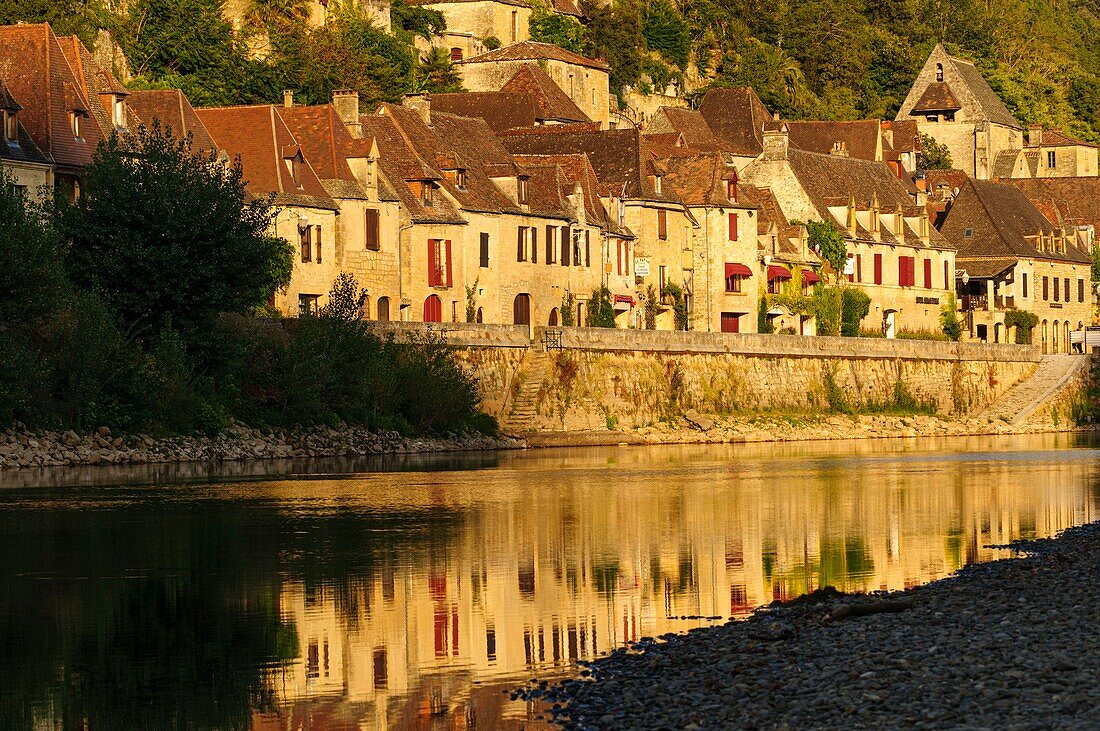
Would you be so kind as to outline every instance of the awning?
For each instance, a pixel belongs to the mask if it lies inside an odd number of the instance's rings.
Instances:
[[[821,279],[819,275],[813,271],[805,268],[802,273],[803,283],[804,286],[810,286],[821,281]]]
[[[752,270],[746,265],[738,263],[725,263],[725,277],[737,276],[746,277],[751,277],[753,274]]]
[[[627,303],[631,306],[634,306],[635,302],[632,296],[626,295],[614,295],[614,303]]]
[[[768,265],[768,281],[781,280],[788,280],[792,278],[791,274],[785,267],[778,265]]]

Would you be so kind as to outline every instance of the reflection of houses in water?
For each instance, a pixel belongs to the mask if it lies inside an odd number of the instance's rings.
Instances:
[[[626,642],[705,623],[682,617],[741,615],[760,605],[828,585],[850,590],[897,589],[941,577],[970,562],[1002,556],[988,546],[1023,537],[1049,535],[1093,517],[1093,501],[1079,464],[1038,463],[1032,475],[1020,464],[982,464],[980,485],[969,477],[971,462],[888,461],[878,470],[866,462],[857,470],[812,465],[804,476],[796,470],[774,480],[774,464],[761,463],[741,471],[687,465],[675,481],[658,479],[624,466],[617,484],[594,487],[582,476],[556,472],[557,488],[534,491],[530,473],[481,473],[491,484],[484,493],[456,495],[446,507],[462,510],[465,518],[457,532],[429,545],[416,557],[400,556],[342,587],[286,582],[281,598],[282,613],[297,626],[300,660],[276,681],[281,697],[290,703],[306,698],[339,700],[343,714],[361,728],[412,724],[438,714],[459,714],[452,725],[462,725],[466,716],[527,715],[528,709],[476,684],[506,679],[512,682],[612,650]]]

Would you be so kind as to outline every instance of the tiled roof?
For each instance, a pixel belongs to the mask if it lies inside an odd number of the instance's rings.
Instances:
[[[998,152],[994,158],[992,169],[992,177],[997,178],[1012,178],[1014,169],[1022,151],[1017,148],[1012,150],[1002,150]]]
[[[557,155],[515,155],[515,161],[526,169],[542,165],[554,165],[558,167],[560,179],[564,182],[566,190],[562,192],[566,195],[572,192],[573,186],[579,185],[583,194],[587,222],[601,226],[612,233],[625,238],[633,238],[633,234],[628,229],[618,226],[616,218],[608,213],[602,202],[600,195],[600,187],[594,171],[585,154],[559,154]]]
[[[523,65],[502,88],[501,92],[523,92],[531,94],[538,103],[539,119],[574,122],[592,122],[591,118],[577,106],[575,102],[551,78],[541,67],[534,63]]]
[[[699,111],[714,135],[726,144],[728,151],[740,155],[758,155],[762,150],[762,131],[775,130],[780,127],[752,89],[748,87],[731,88],[715,88],[708,91],[699,106]]]
[[[802,254],[794,240],[800,236],[800,227],[789,223],[771,189],[739,182],[738,191],[739,198],[756,207],[758,234],[766,234],[774,222],[777,230],[777,243],[780,255],[793,260],[802,260]],[[807,252],[807,259],[812,262],[816,262],[820,259],[812,252]]]
[[[331,104],[314,106],[298,106],[280,109],[280,115],[296,140],[301,142],[303,151],[320,180],[337,180],[356,181],[345,159],[350,156],[354,157],[365,146],[369,154],[370,140],[357,140],[352,137]]]
[[[588,58],[551,44],[527,40],[508,45],[464,60],[461,64],[513,61],[528,61],[551,60],[607,71],[609,67],[607,63],[601,60]]]
[[[196,111],[215,143],[233,158],[240,157],[248,191],[257,196],[275,194],[277,201],[307,207],[336,208],[335,204],[321,183],[306,156],[296,184],[285,163],[284,156],[301,147],[282,119],[279,108],[271,105],[237,107],[203,108]]]
[[[1020,190],[1043,214],[1053,226],[1071,229],[1080,226],[1092,225],[1100,232],[1100,177],[1074,177],[1072,178],[1040,178],[1005,181]]]
[[[588,123],[592,121],[542,69],[533,63],[522,66],[502,88],[499,92],[475,92],[440,94],[432,95],[430,101],[432,110],[468,117],[482,118],[495,132],[520,127],[529,127],[547,121],[567,123]]]
[[[1048,234],[1054,232],[1056,228],[1029,200],[1019,188],[1012,185],[983,181],[969,180],[956,199],[944,222],[942,231],[958,245],[960,260],[976,257],[987,258],[1039,258],[1086,263],[1090,261],[1088,255],[1069,245],[1065,254],[1046,252],[1040,252],[1033,237],[1040,232]]]
[[[961,190],[969,178],[964,171],[956,169],[947,169],[945,170],[933,170],[927,171],[928,193],[932,196],[941,186],[948,186],[953,194],[955,189]]]
[[[528,177],[528,208],[532,214],[564,220],[574,220],[567,198],[569,191],[564,189],[565,182],[559,166],[554,164],[531,164],[523,166]]]
[[[913,108],[911,113],[918,114],[929,112],[957,111],[961,109],[961,105],[949,85],[945,82],[932,82],[927,87]]]
[[[74,138],[69,119],[70,110],[89,110],[89,104],[80,91],[81,82],[67,60],[55,35],[48,24],[0,26],[0,69],[4,69],[4,81],[12,94],[24,108],[20,113],[20,119],[27,133],[42,153],[55,164],[69,168],[81,167],[91,162],[92,156],[102,137],[99,125],[88,119],[82,127],[82,137]]]
[[[708,152],[722,150],[722,146],[700,111],[667,106],[661,108],[652,116],[646,137],[659,135],[663,133],[677,133],[682,136],[685,147],[683,149],[685,153]]]
[[[883,129],[890,133],[890,146],[895,153],[914,152],[920,152],[921,148],[920,135],[917,120],[883,120],[881,124]]]
[[[48,160],[31,138],[20,120],[22,107],[0,78],[0,109],[16,113],[17,127],[17,136],[15,145],[0,143],[0,159],[41,164],[48,164]]]
[[[734,167],[726,163],[721,154],[715,153],[698,153],[690,156],[679,156],[667,158],[662,161],[664,167],[663,188],[674,194],[686,205],[713,205],[736,206],[741,204],[730,202],[727,196],[726,182],[735,171]]]
[[[88,101],[90,115],[100,127],[101,134],[106,138],[113,131],[112,110],[106,106],[100,94],[114,94],[125,97],[130,94],[110,72],[98,66],[91,53],[76,36],[63,36],[58,38],[59,44],[78,80],[82,97]]]
[[[1060,130],[1056,129],[1042,129],[1042,135],[1041,142],[1039,146],[1043,147],[1064,146],[1081,146],[1093,148],[1097,148],[1097,145],[1071,137]],[[1029,143],[1029,147],[1036,146]]]
[[[1019,129],[1020,125],[1018,121],[1008,110],[1000,98],[992,89],[973,63],[953,57],[949,57],[953,64],[955,69],[979,104],[986,116],[991,122]]]
[[[181,135],[191,134],[194,151],[205,152],[217,151],[218,147],[196,112],[192,107],[183,92],[177,89],[170,90],[140,90],[131,92],[126,104],[136,115],[140,123],[150,126],[154,121],[159,123],[162,128],[170,128],[173,133]]]
[[[879,120],[862,120],[860,121],[789,121],[785,122],[791,144],[803,150],[825,154],[831,153],[837,143],[842,144],[850,156],[864,160],[881,160],[882,149],[880,145],[881,133]]]

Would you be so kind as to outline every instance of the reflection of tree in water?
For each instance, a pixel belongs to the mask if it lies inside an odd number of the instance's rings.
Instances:
[[[283,579],[333,586],[338,597],[354,597],[354,585],[393,556],[452,536],[454,523],[434,512],[431,532],[413,514],[381,520],[359,514],[338,515],[285,514],[269,503],[156,502],[164,496],[144,494],[142,503],[109,510],[72,506],[32,511],[8,508],[0,512],[0,544],[5,548],[0,570],[0,729],[31,728],[38,717],[62,721],[65,727],[118,728],[237,728],[249,725],[252,710],[270,707],[273,695],[270,669],[295,658],[299,649],[294,627],[280,619],[278,600]]]

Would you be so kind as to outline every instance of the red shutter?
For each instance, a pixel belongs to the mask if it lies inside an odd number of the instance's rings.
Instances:
[[[445,243],[446,287],[452,287],[452,244],[451,240],[446,240]]]
[[[531,240],[531,263],[537,263],[537,248],[538,244],[537,237],[537,227],[533,226],[529,228]]]
[[[882,285],[882,278],[883,274],[882,269],[882,254],[876,253],[874,256],[874,284],[878,285]]]
[[[731,241],[738,241],[738,236],[737,213],[728,213],[728,239]]]
[[[428,251],[428,286],[436,286],[440,285],[439,276],[438,249],[436,240],[430,239],[427,241]]]
[[[856,258],[856,277],[858,282],[862,283],[862,255],[857,253]]]
[[[526,260],[525,249],[525,228],[521,226],[517,228],[517,261],[522,262]]]
[[[586,229],[585,234],[585,267],[591,267],[590,252],[590,231]]]
[[[548,265],[554,262],[554,233],[555,227],[551,225],[547,225],[545,228],[546,238],[545,244],[546,248],[546,255],[545,260]]]
[[[927,290],[932,288],[932,263],[931,259],[924,259],[924,286]]]

